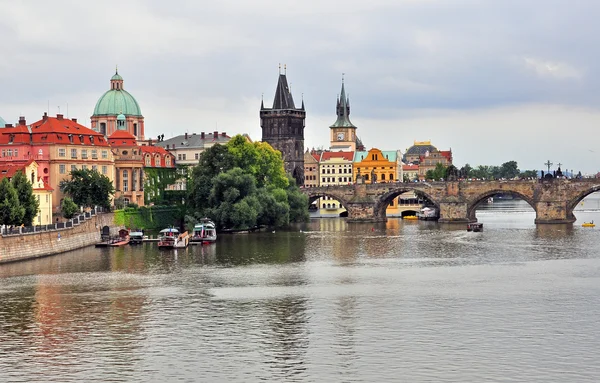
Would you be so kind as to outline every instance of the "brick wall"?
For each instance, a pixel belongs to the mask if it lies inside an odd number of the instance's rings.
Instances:
[[[77,226],[72,228],[53,231],[26,234],[11,236],[0,236],[0,263],[11,262],[52,255],[85,247],[92,245],[100,241],[100,228],[106,225],[111,227],[111,234],[117,234],[120,227],[114,225],[114,213],[107,213],[94,216]]]

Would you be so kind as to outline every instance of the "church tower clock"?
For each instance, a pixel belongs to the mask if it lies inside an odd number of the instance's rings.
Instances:
[[[356,143],[357,139],[356,132],[357,127],[353,125],[349,118],[350,110],[349,100],[346,96],[344,84],[344,80],[342,78],[342,85],[340,97],[337,100],[336,110],[337,118],[334,124],[330,126],[330,149],[333,151],[356,151]]]

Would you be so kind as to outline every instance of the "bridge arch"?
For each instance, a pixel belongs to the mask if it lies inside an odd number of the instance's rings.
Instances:
[[[600,185],[593,185],[588,188],[583,190],[575,195],[575,197],[571,199],[567,202],[567,214],[571,217],[573,217],[573,211],[582,200],[586,197],[595,192],[596,192],[600,191]]]
[[[322,190],[321,188],[316,190],[309,190],[304,193],[308,195],[308,200],[309,206],[315,201],[320,198],[324,197],[328,197],[338,201],[342,207],[348,209],[348,203],[346,199],[338,194]]]
[[[476,209],[482,202],[487,200],[497,194],[508,194],[519,198],[524,200],[531,206],[534,211],[536,211],[536,207],[535,203],[532,198],[518,191],[517,190],[504,189],[491,189],[480,194],[470,199],[469,203],[467,205],[467,217],[472,221],[476,221]]]
[[[375,202],[374,213],[376,217],[386,217],[386,211],[387,207],[395,198],[404,193],[409,192],[414,192],[415,194],[424,196],[428,200],[433,203],[439,212],[439,203],[433,196],[422,189],[418,189],[413,187],[404,187],[400,186],[400,187],[392,189],[379,196]]]

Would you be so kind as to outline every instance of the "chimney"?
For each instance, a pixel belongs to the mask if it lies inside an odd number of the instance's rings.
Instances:
[[[204,140],[205,138],[205,132],[201,132],[201,139]]]
[[[26,125],[26,122],[25,117],[21,116],[19,118],[19,125],[23,125],[22,126]]]
[[[72,118],[72,121],[76,123],[77,123],[77,118]]]
[[[189,139],[188,138],[188,134],[189,133],[185,132],[185,140]]]
[[[222,137],[226,137],[226,135],[227,137],[226,132],[223,132],[221,133]]]
[[[214,131],[216,132],[213,132],[213,139],[216,139],[214,140],[218,139],[218,131]]]
[[[45,111],[43,116],[42,118],[44,122],[45,121],[46,121],[48,117],[47,113]]]
[[[13,126],[13,125],[8,123],[4,125],[6,126],[4,127],[8,128],[12,128]]]
[[[149,139],[148,142],[148,146],[152,146],[152,139]]]
[[[63,120],[63,114],[57,114],[56,116],[57,120]]]

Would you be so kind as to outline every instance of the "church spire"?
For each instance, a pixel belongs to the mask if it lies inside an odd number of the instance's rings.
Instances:
[[[337,118],[336,122],[330,128],[341,127],[351,127],[356,128],[350,121],[349,117],[350,111],[349,103],[349,99],[346,95],[344,80],[342,76],[342,83],[340,96],[337,100],[336,110]]]
[[[288,85],[286,74],[279,74],[279,77],[272,109],[295,109],[293,98]]]

